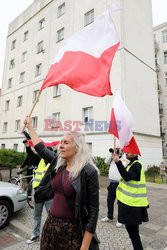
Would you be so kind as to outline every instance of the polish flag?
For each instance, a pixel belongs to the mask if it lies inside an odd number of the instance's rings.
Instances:
[[[95,22],[85,27],[81,30],[77,32],[63,43],[58,52],[52,65],[51,66],[40,90],[41,91],[46,88],[52,86],[60,84],[58,83],[64,84],[72,88],[73,90],[90,95],[100,97],[107,95],[112,95],[110,84],[110,71],[113,59],[116,52],[119,46],[119,41],[117,33],[111,16],[112,12],[120,9],[114,4],[110,6],[107,12],[97,18]]]
[[[117,91],[113,102],[113,106],[111,112],[111,118],[110,122],[109,131],[108,132],[114,135],[119,139],[121,151],[141,155],[138,147],[132,132],[132,129],[134,125],[134,120],[130,112],[125,104],[122,99],[118,91]]]
[[[42,142],[43,142],[46,147],[48,146],[52,147],[60,144],[60,141],[55,141],[51,142],[44,138],[40,138]],[[32,140],[28,140],[29,146],[34,147],[34,146],[32,142]]]

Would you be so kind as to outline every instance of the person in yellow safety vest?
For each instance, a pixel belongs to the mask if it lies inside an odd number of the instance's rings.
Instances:
[[[119,223],[125,224],[126,229],[132,242],[134,250],[143,250],[143,248],[139,233],[139,225],[143,222],[148,222],[148,214],[147,212],[148,204],[146,186],[144,170],[142,164],[138,159],[138,155],[130,153],[126,153],[126,157],[130,162],[125,169],[123,165],[119,159],[119,156],[114,152],[113,159],[116,164],[121,177],[117,190],[116,194],[118,202],[118,219]]]
[[[37,168],[34,172],[35,172],[35,175],[33,183],[33,188],[36,188],[40,183],[48,168],[50,164],[48,163],[47,165],[44,160],[45,159],[41,159]]]
[[[34,146],[35,149],[38,154],[34,153],[29,145],[28,141],[25,141],[26,151],[28,155],[30,160],[32,161],[34,165],[38,166],[35,170],[35,174],[33,183],[33,187],[35,191],[34,198],[34,221],[33,234],[30,239],[28,239],[25,243],[30,244],[38,240],[39,240],[40,234],[40,229],[42,214],[43,207],[44,205],[48,214],[49,211],[52,203],[53,197],[53,193],[52,189],[47,187],[50,179],[51,182],[51,176],[48,176],[48,180],[49,179],[47,183],[42,185],[42,188],[40,187],[43,180],[46,172],[49,166],[52,161],[56,156],[56,154],[51,147],[47,146],[46,148],[42,141],[39,142],[38,145]],[[37,189],[39,189],[38,195],[36,198],[36,193]],[[44,191],[41,190],[44,189]]]

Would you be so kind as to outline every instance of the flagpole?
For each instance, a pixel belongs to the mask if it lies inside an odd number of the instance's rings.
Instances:
[[[29,114],[30,117],[39,99],[42,92],[40,91],[35,101],[31,110]],[[21,131],[21,135],[24,131],[25,127],[25,124],[22,130]]]
[[[116,153],[116,136],[114,136],[114,153]]]

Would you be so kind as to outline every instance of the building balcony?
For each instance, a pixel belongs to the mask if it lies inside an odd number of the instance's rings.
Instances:
[[[156,68],[156,72],[159,72],[160,70],[160,65],[157,63],[155,64]]]
[[[154,42],[154,48],[156,53],[159,49],[159,46],[157,42],[155,40]]]
[[[163,108],[159,108],[159,115],[162,116],[164,115],[163,110]]]
[[[162,92],[162,88],[160,84],[157,84],[158,93],[161,93]]]

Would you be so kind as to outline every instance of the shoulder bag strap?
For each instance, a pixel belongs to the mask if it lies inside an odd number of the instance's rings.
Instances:
[[[68,198],[65,193],[64,187],[64,183],[65,175],[66,168],[63,169],[62,182],[62,187],[64,195],[64,196],[69,207],[75,219],[75,213],[73,208]]]

